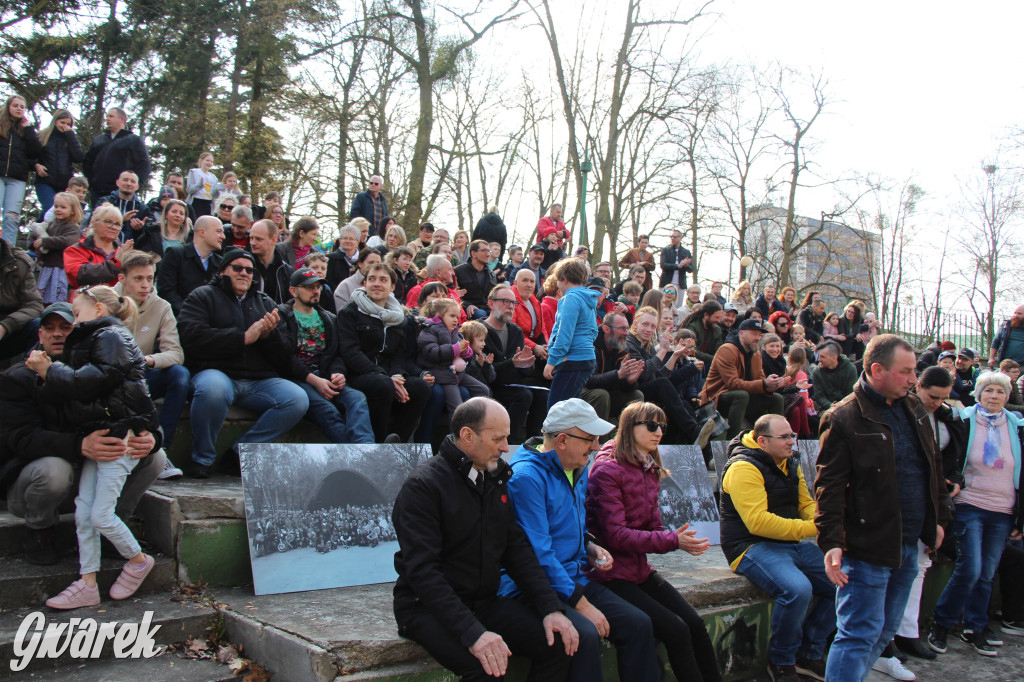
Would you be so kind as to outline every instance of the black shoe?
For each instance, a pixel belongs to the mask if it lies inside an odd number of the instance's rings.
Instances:
[[[27,529],[25,541],[25,558],[29,563],[39,566],[49,566],[58,563],[60,556],[57,545],[55,527],[50,527],[43,529]]]
[[[937,657],[936,653],[923,644],[919,638],[910,638],[897,635],[894,638],[894,643],[896,648],[904,653],[914,657],[926,660],[933,660]]]
[[[985,637],[983,632],[979,633],[970,632],[966,637],[966,643],[980,655],[993,657],[998,655],[993,645],[988,642]],[[961,639],[965,639],[964,635],[961,635]]]
[[[992,646],[1003,646],[1004,642],[992,629],[986,626],[982,633],[983,637],[988,644]],[[973,635],[973,629],[965,628],[960,635],[960,639],[965,643],[970,643],[970,640]]]
[[[768,665],[768,672],[770,679],[774,682],[801,682],[799,675],[797,674],[795,665],[776,665],[770,662]]]
[[[240,458],[238,453],[233,447],[229,447],[223,453],[217,465],[218,472],[228,475],[237,477],[241,477]]]
[[[927,639],[927,643],[932,650],[938,653],[946,654],[948,650],[947,637],[947,629],[938,625],[933,625],[932,629]]]
[[[384,444],[397,444],[402,442],[401,437],[395,433],[390,433],[384,440]]]
[[[194,479],[206,479],[210,478],[211,467],[209,465],[205,465],[193,462],[186,467],[185,473],[187,477]]]
[[[824,659],[813,660],[797,657],[795,669],[797,674],[802,677],[817,680],[823,682],[825,678],[826,663]]]

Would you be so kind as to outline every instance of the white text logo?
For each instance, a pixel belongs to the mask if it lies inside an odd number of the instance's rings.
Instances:
[[[68,622],[47,624],[42,612],[34,612],[25,617],[18,630],[14,645],[15,659],[10,662],[11,671],[16,672],[24,670],[32,658],[58,658],[66,653],[75,658],[98,658],[106,642],[110,640],[115,658],[151,658],[160,652],[155,646],[154,636],[161,626],[151,626],[152,612],[146,611],[141,623],[123,623],[111,622],[99,624],[92,618],[72,618]]]

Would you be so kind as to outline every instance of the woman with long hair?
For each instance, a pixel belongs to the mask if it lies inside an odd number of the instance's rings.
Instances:
[[[964,477],[962,488],[954,498],[955,510],[952,534],[956,541],[957,559],[952,575],[935,607],[933,628],[928,638],[929,646],[938,653],[945,653],[947,632],[963,619],[962,639],[983,656],[996,656],[993,644],[1002,644],[988,627],[988,612],[993,578],[1007,540],[1021,538],[1021,443],[1020,430],[1024,421],[1005,409],[1010,393],[1009,377],[999,372],[991,371],[980,375],[975,382],[974,395],[978,403],[960,411],[960,417],[970,426],[966,447],[960,452],[956,468]]]
[[[157,261],[161,261],[167,250],[173,248],[183,248],[191,239],[192,223],[188,214],[188,205],[183,201],[176,199],[170,199],[163,207],[156,224],[147,224],[142,234],[135,242],[134,249],[152,253]]]
[[[659,502],[660,482],[668,473],[663,466],[658,448],[667,427],[666,413],[654,403],[636,402],[626,407],[621,414],[615,439],[605,444],[596,457],[589,478],[586,501],[587,528],[595,537],[596,543],[612,554],[613,566],[605,571],[590,571],[589,579],[602,582],[612,591],[647,614],[652,622],[655,637],[664,643],[675,678],[692,682],[708,682],[721,680],[713,645],[701,617],[679,592],[650,566],[646,553],[666,554],[680,549],[698,557],[710,547],[709,539],[698,539],[688,523],[675,530],[663,527]]]
[[[742,315],[755,304],[752,295],[752,287],[749,281],[743,279],[736,287],[731,297],[730,302],[736,307],[738,315]]]
[[[838,333],[845,338],[841,342],[844,353],[850,360],[854,360],[858,357],[862,356],[866,346],[857,339],[861,331],[861,326],[863,322],[864,312],[856,302],[851,302],[845,308],[837,324]]]
[[[293,227],[287,241],[275,245],[275,251],[281,256],[282,260],[296,270],[305,267],[305,259],[319,240],[319,225],[315,218],[308,215],[299,219]]]
[[[73,164],[81,162],[85,157],[74,129],[74,120],[72,114],[66,109],[58,109],[53,112],[50,124],[39,133],[39,139],[44,151],[43,157],[36,165],[36,175],[35,190],[40,206],[40,221],[52,206],[55,195],[66,190],[69,182],[74,173]]]
[[[463,264],[469,261],[469,248],[470,240],[469,233],[465,230],[457,230],[452,238],[452,255],[454,259],[458,260],[458,264]]]
[[[0,206],[3,212],[2,225],[2,238],[13,246],[16,242],[20,216],[30,170],[42,168],[45,173],[45,168],[38,163],[40,159],[45,159],[45,153],[36,132],[35,128],[28,122],[26,100],[20,96],[14,95],[7,99],[0,115]]]
[[[799,312],[800,308],[797,300],[798,292],[793,286],[784,286],[779,294],[775,309],[786,313],[791,319],[795,319]]]

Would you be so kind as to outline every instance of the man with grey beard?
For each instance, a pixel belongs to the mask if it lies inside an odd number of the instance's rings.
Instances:
[[[546,413],[546,392],[525,387],[526,380],[538,374],[534,371],[535,355],[526,345],[522,330],[512,322],[514,311],[519,302],[508,284],[499,284],[492,289],[488,297],[490,312],[484,323],[487,328],[487,334],[484,351],[485,355],[494,353],[493,366],[497,377],[491,385],[493,397],[508,409],[511,427],[511,436],[515,442],[524,442],[518,438],[525,424],[527,438],[540,434],[541,424]]]
[[[620,312],[610,311],[605,316],[595,340],[596,369],[584,387],[581,397],[592,406],[602,419],[607,420],[613,414],[619,414],[625,406],[633,402],[643,401],[644,396],[637,384],[637,380],[644,370],[644,362],[636,358],[630,358],[627,349],[626,338],[629,332],[629,327],[626,317]]]

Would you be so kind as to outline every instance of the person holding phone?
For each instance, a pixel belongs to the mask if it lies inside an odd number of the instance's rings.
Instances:
[[[122,216],[122,223],[120,237],[122,241],[133,240],[141,237],[146,224],[152,217],[150,209],[136,194],[139,187],[139,179],[135,172],[128,170],[121,172],[116,181],[117,189],[101,199],[97,205],[110,204],[117,208]]]

